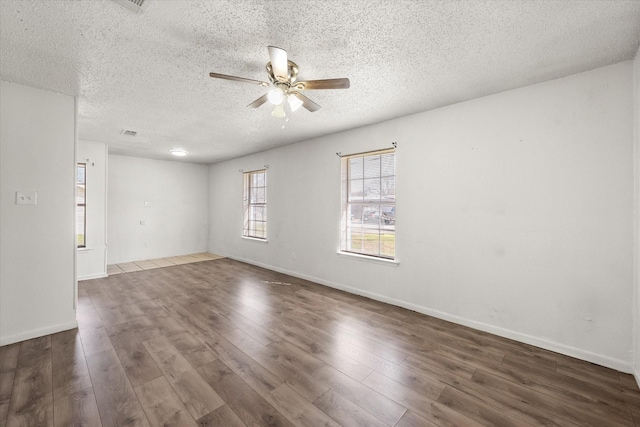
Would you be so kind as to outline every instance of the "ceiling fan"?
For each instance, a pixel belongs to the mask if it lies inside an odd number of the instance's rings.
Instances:
[[[348,78],[325,79],[319,80],[297,81],[299,66],[288,59],[286,50],[273,46],[268,46],[270,61],[266,66],[270,83],[262,81],[216,73],[210,72],[210,77],[256,84],[265,87],[274,86],[271,90],[248,105],[248,107],[257,108],[268,101],[275,106],[271,114],[276,117],[286,117],[285,109],[295,111],[301,106],[311,112],[317,111],[320,107],[319,105],[304,95],[299,91],[306,90],[335,89],[346,89],[351,86]]]

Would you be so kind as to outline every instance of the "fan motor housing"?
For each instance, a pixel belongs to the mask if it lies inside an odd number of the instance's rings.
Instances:
[[[274,85],[277,83],[287,83],[289,87],[297,78],[299,70],[298,65],[288,59],[287,63],[288,67],[288,74],[286,82],[281,80],[283,79],[279,79],[274,76],[272,67],[271,62],[266,64],[266,68],[270,80]]]

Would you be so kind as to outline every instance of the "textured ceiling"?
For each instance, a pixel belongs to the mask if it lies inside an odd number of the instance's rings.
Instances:
[[[109,143],[109,152],[169,160],[169,150],[180,146],[191,153],[184,161],[211,163],[310,138],[381,121],[632,59],[640,42],[640,1],[364,1],[151,0],[148,9],[138,15],[108,0],[57,1],[49,0],[0,1],[0,78],[6,80],[79,97],[79,138]],[[267,81],[268,44],[284,48],[300,68],[299,80],[348,77],[352,83],[349,90],[306,91],[307,95],[323,107],[315,113],[300,109],[283,128],[284,120],[271,117],[268,104],[256,110],[245,107],[267,90],[259,86],[209,78],[209,71]],[[139,132],[135,138],[119,134],[125,128]]]

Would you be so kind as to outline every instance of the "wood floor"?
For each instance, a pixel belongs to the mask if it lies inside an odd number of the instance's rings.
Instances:
[[[80,282],[78,316],[80,328],[0,348],[0,427],[9,426],[366,426],[512,426],[541,425],[640,426],[640,392],[632,376],[454,324],[227,259],[218,259]]]

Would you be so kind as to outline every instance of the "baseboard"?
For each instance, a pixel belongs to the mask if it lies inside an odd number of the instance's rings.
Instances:
[[[106,273],[102,272],[100,273],[91,274],[80,277],[78,277],[78,281],[88,280],[100,278],[105,278],[109,276]]]
[[[434,317],[472,328],[555,352],[627,373],[634,373],[634,367],[629,363],[624,361],[545,339],[525,334],[515,331],[476,321],[448,313],[370,292],[311,276],[238,257],[229,256],[229,258],[317,283],[333,288],[411,310]],[[636,367],[635,372],[636,381],[640,382],[640,375]]]
[[[626,373],[632,373],[632,368],[631,364],[622,360],[603,355],[542,338],[507,329],[431,309],[418,306],[400,301],[398,305],[428,315],[499,336],[558,353]],[[390,304],[397,305],[390,301]]]
[[[634,368],[634,372],[633,374],[635,378],[637,384],[640,389],[640,366],[635,366]]]
[[[46,327],[46,328],[37,329],[24,332],[5,337],[0,337],[0,346],[3,346],[23,341],[48,335],[72,329],[77,328],[78,326],[77,320],[73,320],[73,321]]]

